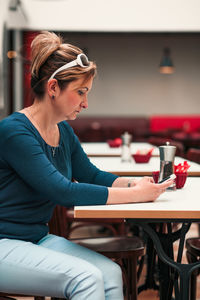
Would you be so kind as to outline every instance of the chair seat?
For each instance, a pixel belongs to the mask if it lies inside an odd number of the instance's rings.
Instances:
[[[122,236],[118,237],[107,237],[93,238],[77,239],[73,239],[71,240],[78,244],[91,249],[98,252],[105,252],[103,253],[111,252],[116,253],[123,252],[127,252],[127,255],[129,252],[136,251],[142,251],[144,250],[144,246],[143,241],[139,238],[135,236],[133,237],[129,237]]]

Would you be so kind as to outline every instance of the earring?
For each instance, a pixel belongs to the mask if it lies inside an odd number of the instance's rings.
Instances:
[[[55,98],[55,96],[53,94],[52,97],[53,101]]]

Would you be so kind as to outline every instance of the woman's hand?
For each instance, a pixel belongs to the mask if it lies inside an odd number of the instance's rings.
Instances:
[[[138,184],[140,184],[141,180],[142,182],[144,178],[146,178],[148,178],[150,182],[154,183],[154,181],[152,177],[143,177],[143,178],[137,179],[138,178],[133,178],[129,180],[130,184],[130,187],[133,187],[137,185]]]
[[[165,189],[173,184],[173,180],[169,180],[160,184],[155,184],[153,178],[149,177],[143,177],[142,179],[138,181],[136,185],[131,189],[134,190],[134,197],[133,202],[148,202],[155,201],[162,193],[166,191],[167,190]],[[136,195],[135,193],[136,190]]]
[[[166,188],[172,185],[173,184],[173,180],[171,179],[167,181],[160,184],[155,184],[152,177],[143,177],[143,178],[139,180],[138,179],[136,183],[134,182],[132,187],[128,187],[124,188],[118,187],[117,184],[108,189],[109,193],[108,195],[107,204],[122,204],[131,203],[150,202],[155,201],[162,193],[166,191]],[[127,185],[127,179],[126,181],[126,187]]]

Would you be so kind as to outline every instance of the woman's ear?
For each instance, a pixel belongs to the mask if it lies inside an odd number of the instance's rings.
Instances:
[[[58,83],[56,79],[50,79],[47,83],[47,92],[50,97],[51,98],[55,98],[56,94],[57,93],[59,88]]]

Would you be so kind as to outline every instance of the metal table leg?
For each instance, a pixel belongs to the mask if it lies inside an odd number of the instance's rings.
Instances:
[[[189,223],[183,223],[182,225],[181,234],[178,253],[178,258],[176,263],[173,259],[174,258],[169,257],[165,252],[163,248],[162,243],[157,233],[149,224],[143,223],[136,224],[144,229],[144,230],[151,238],[153,240],[154,246],[161,261],[165,263],[168,267],[170,267],[175,270],[175,276],[177,271],[180,281],[180,289],[176,283],[175,290],[176,300],[189,300],[189,283],[191,274],[195,269],[200,268],[200,262],[198,262],[190,264],[181,264],[181,260],[183,251],[183,247],[185,238],[185,235],[189,228],[191,224]],[[163,298],[160,299],[169,299],[168,295],[159,295]]]

